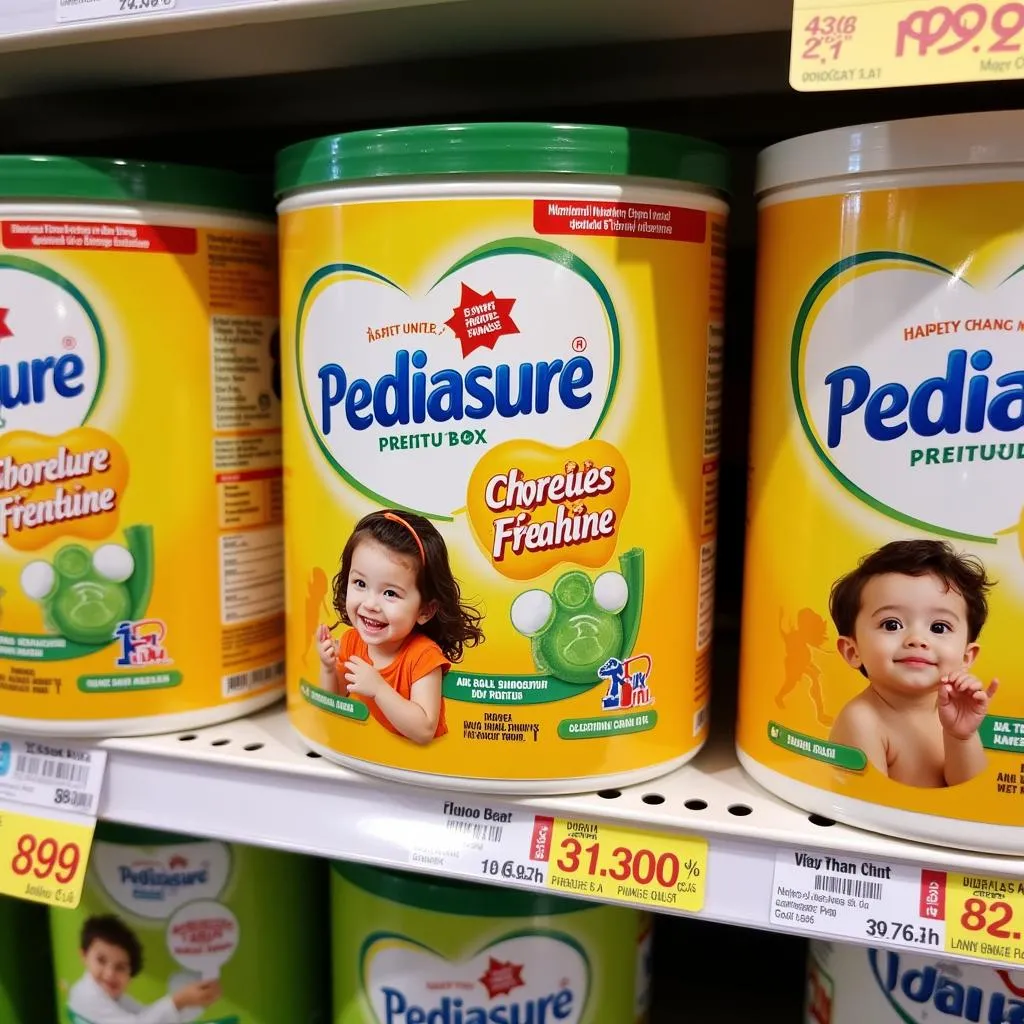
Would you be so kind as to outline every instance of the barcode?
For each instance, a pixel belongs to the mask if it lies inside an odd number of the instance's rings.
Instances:
[[[883,887],[881,883],[877,882],[831,875],[816,874],[814,881],[814,890],[835,894],[870,899],[882,899]]]
[[[57,759],[25,754],[18,754],[15,759],[14,776],[20,780],[70,784],[82,786],[87,786],[89,775],[89,766],[82,764],[72,763]]]
[[[247,671],[222,677],[222,693],[224,697],[229,697],[261,688],[284,676],[284,661],[279,661],[274,663]]]
[[[502,839],[503,829],[501,825],[488,824],[448,819],[446,824],[448,831],[480,841],[499,843]]]

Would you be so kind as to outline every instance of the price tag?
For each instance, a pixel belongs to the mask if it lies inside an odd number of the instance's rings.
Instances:
[[[95,828],[95,819],[46,819],[0,809],[0,893],[72,910],[79,905]]]
[[[943,900],[939,886],[942,873],[885,861],[797,849],[785,849],[777,851],[769,916],[771,925],[823,937],[868,941],[879,946],[943,950],[946,937]]]
[[[825,91],[1023,78],[1024,70],[1024,4],[1015,0],[973,0],[961,3],[931,3],[926,0],[860,0],[826,5],[820,0],[795,0],[789,83],[798,91]]]
[[[704,906],[707,869],[707,843],[703,839],[642,831],[595,823],[538,817],[535,823],[530,859],[548,861],[547,887],[570,894],[586,895],[658,909],[699,912]]]
[[[946,922],[946,951],[962,955],[1017,966],[1024,963],[1024,881],[955,873],[943,875]]]
[[[177,0],[56,0],[56,18],[58,22],[77,22],[94,20],[119,18],[139,14],[170,11],[176,6]]]
[[[58,741],[29,740],[19,737],[0,735],[0,806],[10,802],[33,807],[71,811],[78,814],[95,815],[101,790],[107,755],[104,751],[81,744]]]

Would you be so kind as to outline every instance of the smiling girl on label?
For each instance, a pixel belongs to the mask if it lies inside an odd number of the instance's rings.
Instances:
[[[317,640],[321,661],[320,688],[364,701],[374,718],[391,732],[423,745],[447,733],[442,695],[442,677],[461,658],[465,647],[482,643],[481,614],[462,602],[459,585],[452,575],[444,539],[427,519],[413,513],[384,509],[361,518],[342,552],[340,569],[333,582],[333,603],[340,620],[351,627],[336,641],[325,624],[318,627]]]

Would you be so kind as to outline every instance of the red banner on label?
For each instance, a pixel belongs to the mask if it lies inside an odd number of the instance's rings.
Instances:
[[[71,250],[164,253],[191,255],[196,253],[198,248],[197,231],[191,228],[105,222],[52,221],[29,221],[11,220],[2,222],[2,241],[5,248],[15,250]]]
[[[556,200],[534,200],[534,228],[539,234],[558,235],[611,236],[703,243],[706,237],[707,216],[704,211],[659,205],[619,202]]]
[[[218,473],[215,477],[217,483],[224,483],[247,482],[280,478],[284,475],[281,467],[263,469]]]
[[[531,840],[530,859],[534,861],[548,861],[549,857],[551,840],[554,823],[553,817],[536,816]]]
[[[920,917],[935,920],[945,920],[945,909],[947,876],[945,872],[923,869],[921,876]]]

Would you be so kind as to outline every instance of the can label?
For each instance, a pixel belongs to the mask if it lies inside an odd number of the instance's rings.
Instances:
[[[276,342],[274,236],[269,230],[208,229],[88,220],[22,219],[0,214],[0,680],[5,719],[87,723],[201,710],[282,684],[283,619],[279,400],[273,381]]]
[[[517,198],[365,203],[290,211],[282,215],[288,513],[289,710],[300,733],[338,753],[393,768],[465,778],[562,779],[637,769],[679,757],[705,738],[712,593],[721,357],[721,214],[678,206]],[[674,382],[686,381],[693,401],[678,401]]]
[[[101,1024],[132,1019],[159,1022],[191,1021],[200,1024],[272,1024],[284,1020],[314,1024],[322,1019],[315,964],[320,935],[312,913],[317,895],[312,861],[271,851],[169,836],[167,843],[137,845],[96,839],[82,902],[77,909],[51,912],[51,931],[61,1020],[74,1024]],[[254,986],[257,971],[262,981]]]
[[[1019,660],[1013,639],[1024,600],[1024,373],[1020,342],[1024,335],[1024,233],[1006,214],[1024,195],[1018,184],[990,184],[884,190],[767,205],[762,211],[750,512],[743,634],[739,746],[754,759],[796,780],[855,799],[928,814],[1007,825],[1020,823],[1024,699],[1013,683]],[[793,237],[804,239],[794,261],[782,259]]]

